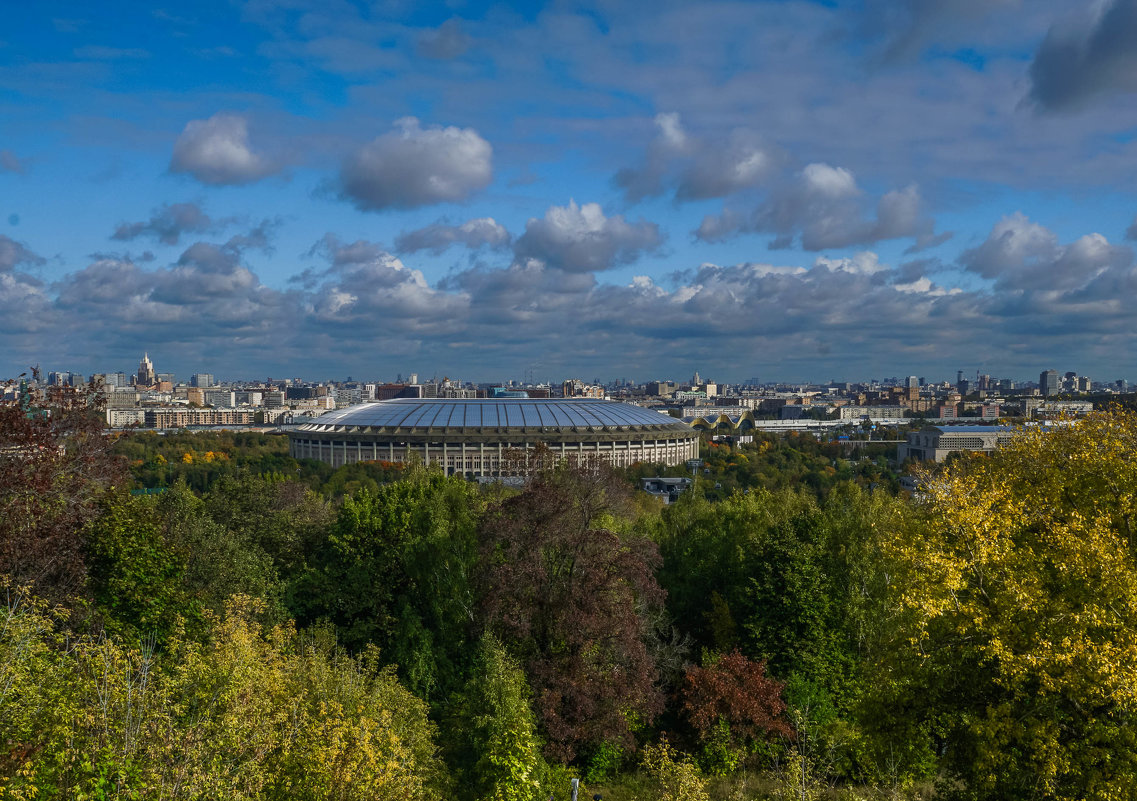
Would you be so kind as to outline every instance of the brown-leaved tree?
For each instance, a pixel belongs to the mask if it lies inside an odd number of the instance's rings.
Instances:
[[[647,611],[661,606],[665,595],[653,576],[660,559],[656,545],[645,539],[620,536],[605,525],[605,516],[626,498],[622,482],[606,470],[562,467],[535,477],[522,493],[506,499],[489,510],[482,527],[483,607],[486,623],[518,656],[527,670],[550,758],[567,762],[588,749],[606,742],[633,746],[632,731],[637,722],[649,722],[662,710],[663,698],[657,683],[657,670],[646,643],[649,636]]]

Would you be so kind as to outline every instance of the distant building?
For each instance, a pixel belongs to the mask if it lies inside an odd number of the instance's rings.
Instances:
[[[1042,420],[1085,416],[1093,411],[1093,401],[1061,401],[1057,400],[1047,401],[1041,401],[1037,399],[1025,399],[1024,404],[1025,417]]]
[[[214,376],[212,374],[202,373],[193,374],[190,381],[190,386],[198,388],[209,388],[214,386],[215,384]]]
[[[145,409],[145,427],[159,429],[182,428],[189,426],[216,426],[251,425],[254,421],[254,411],[247,409],[204,409],[165,407]]]
[[[562,383],[562,397],[567,398],[590,398],[603,399],[605,395],[604,387],[600,386],[585,384],[582,379],[571,379]]]
[[[958,452],[992,452],[1009,441],[1019,429],[1008,426],[963,426],[933,426],[908,434],[907,442],[898,446],[897,460],[902,462],[907,459],[942,462],[948,455]]]
[[[661,499],[666,505],[678,500],[682,492],[690,488],[694,480],[688,477],[653,477],[640,479],[641,489],[645,492]]]
[[[1040,393],[1045,397],[1051,397],[1059,394],[1060,388],[1060,380],[1058,372],[1053,369],[1041,372],[1039,379],[1039,385]]]
[[[221,408],[231,408],[236,406],[235,392],[229,390],[205,390],[204,395],[205,405]]]
[[[540,465],[534,460],[542,452],[557,461],[585,465],[596,461],[624,467],[639,462],[675,465],[698,456],[699,433],[675,418],[627,404],[596,399],[498,399],[394,399],[338,410],[290,432],[290,454],[295,458],[318,459],[334,466],[363,461],[403,462],[413,460],[439,465],[448,473],[474,478],[525,475]]]
[[[901,406],[866,406],[846,405],[839,408],[839,419],[846,420],[873,419],[903,419],[908,408]]]
[[[125,428],[131,426],[140,426],[145,424],[145,410],[140,408],[130,409],[120,409],[108,408],[106,411],[106,419],[108,428]]]
[[[153,365],[147,352],[140,362],[138,370],[135,375],[134,386],[141,388],[150,388],[156,386],[158,382],[158,378]]]

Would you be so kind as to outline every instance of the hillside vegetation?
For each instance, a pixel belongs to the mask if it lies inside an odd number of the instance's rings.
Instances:
[[[920,496],[899,496],[885,459],[808,441],[762,439],[746,448],[708,447],[700,485],[667,508],[634,489],[634,475],[557,467],[518,490],[485,488],[417,466],[366,464],[337,469],[289,458],[280,438],[248,434],[103,437],[82,403],[58,403],[47,416],[0,407],[0,799],[436,799],[526,801],[567,798],[570,777],[607,799],[927,798],[958,799],[1124,799],[1137,797],[1137,414],[1119,409],[1055,431],[1028,430],[995,455],[959,459],[926,475]]]

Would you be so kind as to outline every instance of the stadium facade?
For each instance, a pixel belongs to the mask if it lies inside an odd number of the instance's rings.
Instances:
[[[530,470],[541,445],[549,457],[572,464],[603,462],[622,467],[638,462],[674,465],[699,456],[699,433],[681,421],[661,413],[620,402],[585,399],[438,399],[396,399],[360,404],[323,415],[289,433],[292,457],[314,459],[336,466],[363,461],[403,462],[414,459],[441,467],[447,474],[471,477],[524,475]]]

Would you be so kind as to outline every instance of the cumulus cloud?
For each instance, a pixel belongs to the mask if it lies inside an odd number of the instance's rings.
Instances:
[[[485,246],[492,248],[506,248],[512,240],[509,232],[491,217],[473,219],[456,226],[440,222],[418,229],[400,234],[395,240],[395,249],[402,253],[410,253],[427,250],[437,255],[454,245],[462,245],[472,250]]]
[[[331,265],[313,288],[306,302],[316,320],[339,326],[356,326],[368,331],[397,328],[404,334],[449,331],[460,322],[466,303],[461,293],[448,293],[430,287],[421,271],[408,268],[399,258],[384,250],[380,245],[362,240],[347,245],[328,234],[312,249],[326,257]]]
[[[800,238],[801,247],[809,251],[871,244],[879,241],[912,237],[918,248],[942,242],[945,236],[934,234],[934,222],[923,214],[921,195],[915,185],[888,192],[879,199],[872,217],[866,215],[866,199],[851,170],[822,163],[811,163],[790,180],[780,185],[750,215],[728,207],[721,215],[708,215],[694,233],[698,239],[710,242],[723,240],[741,233],[774,233],[773,248],[789,248]]]
[[[12,273],[18,265],[37,266],[45,263],[44,259],[32,251],[23,244],[3,235],[0,235],[0,273]]]
[[[604,270],[633,262],[645,253],[657,250],[664,240],[657,224],[644,221],[630,223],[621,215],[606,217],[598,203],[578,205],[572,200],[566,207],[551,206],[543,219],[532,218],[527,222],[525,233],[515,242],[514,255],[519,259],[536,259],[566,272],[587,272]]]
[[[89,353],[134,355],[140,344],[195,362],[203,351],[215,354],[217,368],[248,372],[250,365],[275,364],[294,374],[329,375],[328,368],[392,375],[412,357],[420,369],[461,370],[473,378],[537,360],[565,374],[583,369],[644,377],[736,349],[759,354],[759,370],[800,375],[819,370],[838,375],[875,370],[874,354],[888,353],[889,362],[928,366],[942,360],[1006,358],[1008,343],[1027,341],[1040,355],[1057,344],[1069,350],[1093,347],[1108,333],[1118,347],[1137,344],[1125,298],[1137,291],[1131,256],[1092,233],[1065,245],[1044,228],[1022,218],[1009,218],[969,257],[968,268],[994,279],[990,288],[964,291],[935,285],[928,273],[943,269],[936,261],[911,262],[892,270],[870,251],[816,258],[810,267],[749,261],[727,266],[705,263],[658,283],[643,274],[618,285],[600,282],[593,271],[565,271],[539,258],[518,258],[501,268],[479,264],[431,285],[424,275],[377,243],[326,235],[310,251],[323,264],[301,285],[283,292],[265,286],[231,243],[194,242],[166,267],[150,268],[123,258],[103,257],[47,286],[19,269],[39,258],[0,239],[0,312],[6,322],[0,340],[9,358],[58,359],[80,333]],[[1060,277],[1041,280],[1051,270]]]
[[[171,173],[188,173],[202,183],[213,185],[236,185],[252,183],[276,172],[280,167],[253,150],[249,144],[248,121],[244,116],[219,112],[208,119],[190,121],[175,142],[169,168]]]
[[[963,253],[959,260],[967,270],[996,281],[997,286],[1011,290],[1068,291],[1084,287],[1110,269],[1125,269],[1132,263],[1132,253],[1126,248],[1111,245],[1105,237],[1097,233],[1084,235],[1068,245],[1062,245],[1055,233],[1019,212],[1003,218],[994,225],[987,239],[980,245]]]
[[[615,176],[614,183],[623,190],[629,202],[635,202],[673,189],[676,202],[692,201],[726,196],[761,184],[767,179],[780,159],[775,150],[764,143],[756,133],[743,129],[735,129],[724,137],[710,138],[695,137],[685,132],[678,113],[661,113],[654,118],[658,133],[648,147],[643,164],[638,167],[621,169]]]
[[[1096,97],[1115,91],[1137,92],[1137,0],[1107,0],[1100,2],[1085,4],[1083,16],[1053,26],[1040,46],[1030,67],[1030,98],[1040,107],[1050,110],[1068,110],[1083,106]]]
[[[130,223],[121,223],[112,234],[112,239],[120,241],[130,241],[140,237],[151,237],[166,245],[176,245],[183,234],[199,234],[209,232],[215,228],[215,222],[195,203],[164,204],[153,212],[148,220]]]
[[[441,24],[438,28],[424,33],[418,41],[418,49],[419,53],[429,58],[444,60],[454,59],[464,54],[471,44],[470,37],[463,31],[460,19],[452,18]]]
[[[396,121],[395,130],[379,137],[357,150],[342,165],[339,177],[339,197],[366,211],[380,211],[392,208],[404,209],[446,202],[459,202],[489,185],[492,179],[492,146],[472,128],[429,126],[424,129],[416,118],[408,117]]]
[[[823,257],[819,257],[815,262],[815,267],[823,267],[834,272],[838,271],[861,275],[871,275],[889,270],[888,265],[881,263],[877,254],[870,251],[863,251],[855,254],[851,257],[834,259]]]
[[[19,174],[23,174],[26,170],[24,162],[12,151],[8,149],[0,149],[0,171],[5,171]]]

